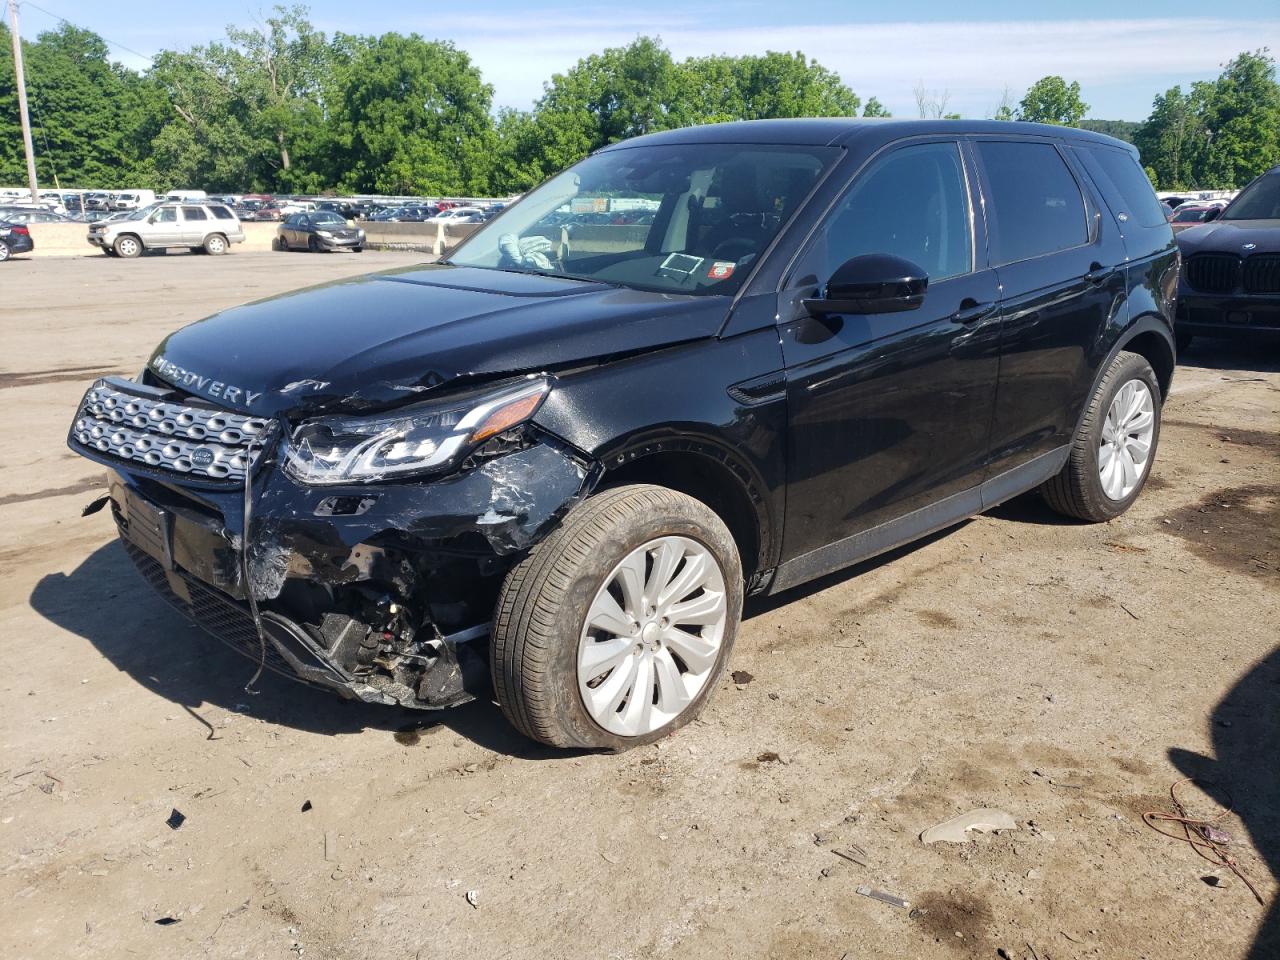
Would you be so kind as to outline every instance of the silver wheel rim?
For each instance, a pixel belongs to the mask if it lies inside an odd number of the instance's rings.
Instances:
[[[211,253],[219,254],[223,251],[224,247],[223,241],[219,238],[211,238],[208,242],[208,248]]]
[[[8,245],[0,241],[0,261],[5,261],[8,259],[10,252]]]
[[[1113,501],[1124,500],[1139,486],[1149,465],[1151,450],[1155,427],[1154,400],[1148,385],[1142,379],[1133,379],[1122,385],[1113,398],[1103,425],[1098,454],[1098,466],[1101,485],[1106,496]]]
[[[137,249],[136,241],[127,238],[121,241],[120,240],[119,252],[125,256],[131,256]]]
[[[608,732],[625,737],[643,736],[665,726],[689,708],[708,683],[720,653],[728,614],[724,577],[718,561],[705,546],[689,538],[674,536],[654,539],[630,552],[609,574],[590,605],[580,637],[577,660],[578,685],[583,704],[593,720]]]

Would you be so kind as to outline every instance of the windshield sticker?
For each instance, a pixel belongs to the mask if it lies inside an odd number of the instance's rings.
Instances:
[[[682,281],[688,280],[699,270],[706,258],[677,253],[671,253],[663,262],[657,270],[658,275]]]
[[[707,277],[714,280],[722,280],[727,279],[732,276],[735,266],[735,262],[715,261],[708,272]]]

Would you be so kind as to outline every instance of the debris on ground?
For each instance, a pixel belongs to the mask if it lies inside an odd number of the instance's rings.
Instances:
[[[887,892],[864,885],[861,885],[856,888],[856,893],[904,909],[909,909],[910,902]]]
[[[979,808],[957,816],[927,829],[919,837],[925,845],[938,842],[963,843],[968,841],[967,831],[972,830],[982,832],[995,832],[1003,830],[1017,830],[1017,824],[1011,815],[1004,811],[993,808]]]
[[[479,890],[468,890],[465,895],[466,900],[473,908],[478,909],[478,904]]]
[[[869,866],[868,858],[866,852],[859,846],[855,844],[851,844],[845,848],[834,848],[830,851],[835,855],[865,868]]]
[[[307,812],[313,809],[312,801],[309,800],[305,800],[301,807],[301,812]]]
[[[758,763],[785,763],[777,752],[773,751],[764,751],[756,757]]]
[[[746,685],[754,680],[754,675],[744,670],[734,670],[731,675],[733,682],[740,687]]]
[[[170,815],[165,822],[172,830],[176,830],[180,828],[186,820],[186,816],[180,812],[177,808],[173,808]]]
[[[181,922],[180,918],[176,918],[171,916],[165,916],[154,920],[155,925],[167,926]]]

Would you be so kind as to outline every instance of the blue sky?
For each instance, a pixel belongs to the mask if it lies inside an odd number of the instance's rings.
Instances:
[[[1139,120],[1147,116],[1153,95],[1174,85],[1217,76],[1219,65],[1243,50],[1267,46],[1280,53],[1280,8],[1274,0],[1240,0],[1210,5],[1203,0],[1035,2],[1007,0],[899,0],[864,3],[807,0],[692,4],[663,0],[641,2],[477,0],[450,5],[399,0],[314,0],[309,5],[313,22],[326,32],[373,33],[396,31],[450,40],[471,54],[495,89],[495,105],[528,107],[541,92],[542,81],[591,52],[625,43],[639,34],[659,35],[675,56],[758,53],[767,50],[800,50],[837,72],[864,100],[875,94],[898,116],[915,116],[914,87],[949,92],[948,108],[968,116],[990,115],[1008,86],[1016,102],[1030,82],[1050,72],[1080,81],[1092,117]],[[45,0],[21,5],[22,33],[29,38],[57,23],[44,9],[104,35],[122,63],[141,68],[147,61],[123,48],[148,56],[164,48],[181,49],[221,36],[227,24],[248,25],[271,5],[240,0],[201,5],[148,0],[109,4],[96,0]]]

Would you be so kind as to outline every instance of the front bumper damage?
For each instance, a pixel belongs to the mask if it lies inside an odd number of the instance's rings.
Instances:
[[[549,437],[528,434],[502,438],[507,451],[479,458],[453,476],[413,483],[309,487],[293,481],[272,463],[259,463],[253,480],[249,535],[243,559],[243,489],[237,485],[206,488],[118,462],[72,443],[74,450],[108,465],[111,510],[127,553],[159,594],[209,632],[269,669],[362,701],[418,708],[442,708],[468,701],[487,685],[487,664],[473,642],[485,637],[502,578],[521,553],[539,541],[572,506],[591,491],[600,468]],[[262,641],[251,613],[250,593],[261,613]]]

